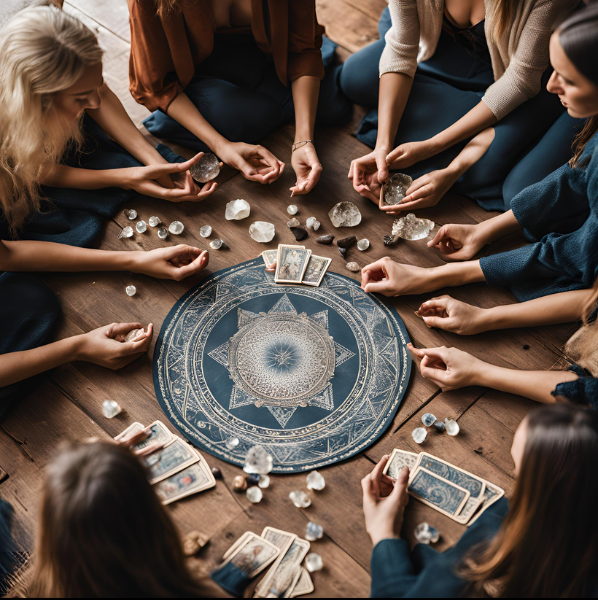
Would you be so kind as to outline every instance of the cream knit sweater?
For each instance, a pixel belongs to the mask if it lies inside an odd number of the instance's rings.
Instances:
[[[494,25],[492,19],[495,6],[502,0],[485,0],[486,12],[485,30],[491,57],[495,81],[487,90],[483,100],[499,121],[522,103],[538,94],[541,88],[541,78],[549,63],[549,38],[558,22],[579,4],[579,0],[517,0],[513,22],[502,39],[494,43],[490,34]],[[393,25],[386,35],[386,46],[380,61],[380,75],[389,72],[398,72],[414,77],[418,63],[431,58],[435,53],[443,25],[444,0],[388,0]]]

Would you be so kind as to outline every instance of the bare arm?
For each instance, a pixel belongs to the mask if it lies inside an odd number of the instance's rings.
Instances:
[[[394,146],[394,140],[410,94],[413,83],[413,78],[405,74],[389,72],[382,75],[380,82],[379,104],[378,109],[379,114],[378,119],[378,133],[376,145],[376,149],[384,149],[388,153]]]

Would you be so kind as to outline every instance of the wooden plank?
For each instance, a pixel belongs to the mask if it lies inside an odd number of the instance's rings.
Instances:
[[[64,4],[76,9],[110,32],[117,36],[123,41],[130,45],[129,11],[125,0],[66,0]]]

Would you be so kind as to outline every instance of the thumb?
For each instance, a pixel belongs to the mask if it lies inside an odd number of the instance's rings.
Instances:
[[[389,175],[388,165],[386,159],[381,156],[376,155],[376,163],[378,171],[378,181],[381,185],[386,183],[388,181]]]
[[[422,317],[422,319],[426,325],[430,328],[435,328],[447,330],[447,326],[449,323],[449,318],[446,318],[434,316],[427,317]]]

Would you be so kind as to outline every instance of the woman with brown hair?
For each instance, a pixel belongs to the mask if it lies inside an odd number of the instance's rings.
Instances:
[[[127,448],[108,443],[74,445],[63,449],[47,468],[43,487],[34,557],[35,562],[34,577],[28,596],[43,598],[125,598],[224,597],[225,593],[207,578],[195,579],[187,568],[178,531],[150,485],[142,464]]]
[[[154,113],[144,123],[152,134],[200,151],[209,149],[251,181],[269,185],[283,173],[284,164],[265,148],[255,144],[281,125],[295,119],[295,132],[291,161],[297,180],[291,191],[293,195],[308,193],[318,182],[322,168],[319,162],[314,143],[314,125],[316,120],[329,124],[337,124],[351,117],[351,105],[339,91],[336,81],[338,69],[332,65],[335,45],[323,37],[324,29],[318,23],[314,0],[128,0],[131,32],[130,86],[133,97]]]
[[[596,597],[598,593],[598,521],[594,518],[596,497],[598,490],[598,413],[569,405],[556,405],[535,410],[521,423],[515,435],[512,448],[516,479],[515,489],[510,502],[503,498],[488,508],[466,532],[455,546],[441,554],[429,546],[417,545],[411,553],[406,541],[399,538],[405,509],[409,500],[407,493],[409,470],[406,466],[396,481],[381,474],[389,457],[384,457],[371,474],[362,481],[366,527],[374,545],[372,557],[372,597],[442,597],[563,598]]]

